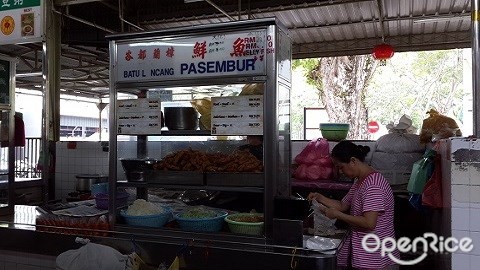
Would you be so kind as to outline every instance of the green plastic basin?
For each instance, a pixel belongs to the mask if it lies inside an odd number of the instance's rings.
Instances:
[[[346,139],[349,129],[349,124],[339,123],[320,123],[320,130],[323,138],[324,138],[329,141],[340,141]]]

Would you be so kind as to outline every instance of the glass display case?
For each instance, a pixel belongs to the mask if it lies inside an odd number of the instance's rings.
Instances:
[[[158,235],[173,235],[185,238],[207,238],[213,240],[226,239],[267,243],[273,238],[274,196],[290,196],[290,127],[291,41],[284,29],[274,18],[207,25],[150,32],[134,33],[110,36],[110,105],[109,198],[116,198],[109,201],[109,220],[115,231],[146,232]],[[245,233],[226,228],[225,224],[213,232],[198,233],[183,229],[180,218],[176,223],[158,228],[131,225],[120,213],[125,207],[119,196],[119,188],[127,190],[138,199],[155,200],[165,203],[179,200],[189,206],[200,204],[212,209],[223,210],[227,213],[244,213],[253,210],[263,214],[264,226],[262,232],[246,237]],[[174,210],[182,205],[169,205]]]

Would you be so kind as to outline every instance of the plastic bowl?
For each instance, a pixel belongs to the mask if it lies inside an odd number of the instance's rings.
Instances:
[[[109,195],[105,193],[99,193],[95,195],[95,197],[96,207],[99,209],[108,210],[109,204]],[[118,207],[122,207],[127,205],[128,197],[129,196],[127,192],[118,192],[116,198],[116,206]]]
[[[247,218],[256,217],[262,217],[263,219],[263,214],[257,213],[239,213],[235,214],[232,214],[225,217],[225,221],[226,221],[231,232],[234,233],[252,235],[263,235],[264,223],[263,221],[259,222],[254,222],[238,221],[234,219],[238,218],[247,217]]]
[[[349,124],[339,123],[320,123],[320,130],[323,138],[330,141],[340,141],[346,139],[349,129]]]
[[[181,217],[182,213],[175,214],[175,219],[176,219],[181,229],[186,231],[203,232],[217,232],[222,230],[224,220],[228,213],[223,211],[217,212],[216,217],[208,218],[185,218]]]
[[[158,227],[156,228],[162,227],[169,221],[172,216],[172,214],[171,210],[164,208],[164,212],[159,214],[139,216],[132,216],[127,214],[125,210],[120,211],[120,215],[125,219],[126,224],[134,226],[147,227]]]

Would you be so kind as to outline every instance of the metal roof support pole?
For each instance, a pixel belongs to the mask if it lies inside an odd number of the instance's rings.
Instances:
[[[480,136],[480,115],[479,117],[480,109],[480,57],[480,0],[473,0],[472,3],[471,13],[472,23],[472,72],[473,70],[472,79],[473,83],[472,87],[473,103],[473,135],[477,137]]]
[[[60,109],[60,66],[61,46],[61,29],[60,16],[53,11],[53,1],[45,1],[45,22],[44,29],[45,41],[43,42],[42,59],[42,84],[43,88],[42,135],[43,166],[42,177],[44,182],[45,192],[45,196],[44,200],[50,200],[55,198],[55,179],[53,171],[53,164],[55,157],[56,143],[59,139]]]
[[[210,0],[203,0],[212,6],[228,18],[232,21],[235,21],[235,19],[229,15],[229,14],[217,5]]]

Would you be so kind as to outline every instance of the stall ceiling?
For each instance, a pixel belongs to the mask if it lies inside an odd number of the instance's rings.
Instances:
[[[386,42],[392,45],[397,52],[441,49],[464,48],[471,46],[471,0],[323,0],[317,1],[295,0],[106,0],[54,0],[56,14],[61,14],[62,29],[61,34],[61,90],[68,94],[98,98],[108,96],[108,44],[104,36],[111,33],[131,32],[226,22],[231,20],[276,17],[289,29],[293,44],[293,58],[302,58],[370,53],[375,45]],[[0,53],[19,58],[17,69],[17,88],[41,89],[42,51],[42,44],[0,45]]]

